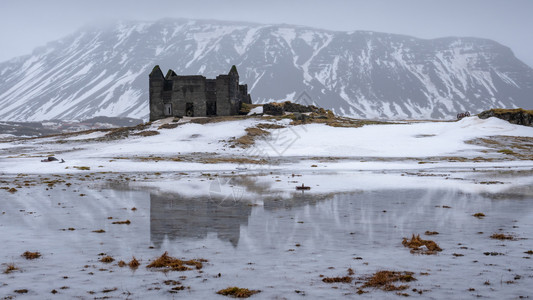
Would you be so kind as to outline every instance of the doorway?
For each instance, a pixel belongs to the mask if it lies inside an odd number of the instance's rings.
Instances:
[[[206,104],[206,115],[209,116],[216,116],[216,101],[207,101]]]
[[[165,104],[164,105],[164,115],[166,116],[170,116],[174,115],[172,113],[172,105],[171,103],[167,103]]]
[[[194,108],[193,103],[186,103],[186,116],[191,117],[195,116],[194,115]]]

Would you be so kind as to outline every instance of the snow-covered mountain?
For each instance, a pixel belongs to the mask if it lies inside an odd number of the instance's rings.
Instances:
[[[228,72],[232,64],[237,65],[242,82],[247,83],[254,102],[264,102],[286,100],[312,102],[322,107],[333,109],[335,113],[356,117],[377,118],[450,118],[460,111],[477,112],[494,107],[516,107],[533,108],[533,70],[515,57],[510,49],[490,40],[475,38],[444,38],[429,40],[399,35],[362,31],[340,32],[288,25],[265,25],[248,23],[178,19],[167,19],[154,22],[121,22],[111,26],[84,28],[67,37],[37,49],[30,55],[17,58],[0,64],[0,120],[31,121],[50,119],[81,119],[96,116],[120,116],[148,119],[148,75],[156,63],[165,70],[171,68],[179,74],[202,74],[209,77]]]

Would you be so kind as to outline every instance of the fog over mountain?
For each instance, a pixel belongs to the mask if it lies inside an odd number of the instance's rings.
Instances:
[[[370,118],[422,118],[440,119],[453,118],[457,112],[469,110],[474,113],[493,107],[516,107],[533,108],[533,69],[517,59],[509,48],[488,39],[450,37],[427,40],[407,36],[364,31],[344,32],[289,25],[266,25],[250,23],[179,19],[166,19],[153,22],[121,22],[105,27],[86,27],[63,39],[55,41],[35,50],[31,55],[17,58],[0,64],[0,120],[31,121],[50,119],[82,119],[97,116],[119,116],[148,119],[148,75],[156,63],[164,70],[171,68],[178,74],[200,74],[211,77],[228,72],[233,63],[237,66],[242,82],[248,84],[253,102],[262,103],[288,100],[312,103],[346,116]]]

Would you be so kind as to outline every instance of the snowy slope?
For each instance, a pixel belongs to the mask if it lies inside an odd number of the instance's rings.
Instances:
[[[507,166],[532,168],[533,161],[523,160],[510,160],[507,154],[498,152],[494,155],[482,152],[487,148],[464,142],[472,139],[498,136],[533,137],[533,128],[512,124],[497,118],[480,119],[476,117],[469,117],[457,122],[417,122],[413,124],[368,125],[358,128],[331,127],[324,124],[288,125],[287,120],[277,121],[251,118],[243,120],[222,122],[202,125],[186,122],[174,129],[157,129],[163,120],[155,121],[147,130],[158,130],[158,135],[143,137],[131,133],[128,138],[105,142],[92,140],[102,134],[90,132],[71,138],[57,136],[0,143],[0,171],[6,174],[17,174],[66,173],[77,172],[74,166],[87,166],[99,172],[119,172],[192,171],[235,170],[236,165],[242,164],[251,170],[315,170],[319,171],[348,170],[374,170],[378,169],[396,170],[459,167],[490,167]],[[246,134],[246,129],[265,122],[286,126],[280,129],[269,129],[270,135],[264,139],[258,139],[252,148],[232,147],[228,141]],[[438,159],[429,164],[418,164],[419,160],[453,156],[471,158],[482,156],[493,158],[486,162],[465,161],[453,162]],[[246,158],[258,160],[265,159],[268,164],[253,164],[234,161],[206,162],[201,159],[215,157]],[[58,153],[58,158],[66,159],[66,163],[39,163],[39,158],[45,158],[48,154]],[[323,161],[323,157],[342,158]],[[138,159],[152,156],[160,159]],[[179,157],[179,160],[163,159]],[[310,167],[315,163],[319,168]],[[280,158],[286,159],[278,164]]]
[[[85,28],[67,37],[37,49],[30,55],[13,59],[0,64],[0,120],[32,121],[57,118],[64,119],[78,119],[101,115],[148,118],[148,74],[156,63],[164,69],[172,68],[179,74],[201,74],[210,77],[227,72],[232,64],[236,64],[243,82],[248,84],[254,103],[285,100],[312,102],[320,106],[333,109],[335,113],[355,117],[380,118],[451,118],[459,111],[469,110],[475,113],[493,107],[516,107],[533,108],[533,70],[515,58],[511,50],[493,41],[474,38],[447,38],[426,40],[405,36],[371,32],[338,32],[288,25],[263,25],[247,23],[177,19],[167,19],[155,22],[123,22],[100,28]]]

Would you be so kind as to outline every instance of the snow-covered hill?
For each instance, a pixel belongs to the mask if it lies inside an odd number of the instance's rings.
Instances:
[[[288,25],[265,25],[246,23],[176,19],[168,19],[155,22],[122,22],[112,26],[97,28],[85,28],[67,37],[37,49],[31,55],[17,58],[0,64],[0,120],[31,121],[50,119],[81,119],[96,116],[123,116],[148,119],[148,74],[156,63],[164,69],[171,68],[179,74],[202,74],[209,77],[228,72],[231,65],[237,65],[242,81],[248,84],[254,103],[285,100],[312,102],[342,115],[371,118],[452,118],[457,112],[468,110],[475,113],[493,107],[516,107],[533,108],[533,70],[515,57],[510,49],[490,40],[474,38],[446,38],[425,40],[407,36],[370,32],[338,32]]]

